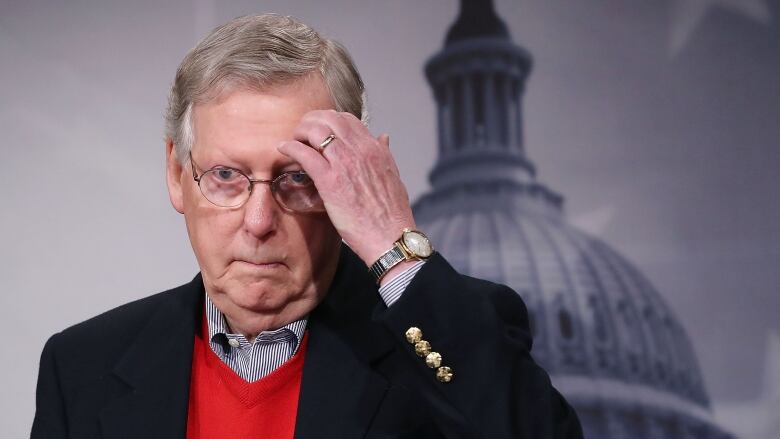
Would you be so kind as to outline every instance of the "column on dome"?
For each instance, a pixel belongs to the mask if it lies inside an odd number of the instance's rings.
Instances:
[[[515,113],[514,112],[515,118],[513,122],[516,127],[516,140],[515,144],[518,151],[523,152],[523,117],[522,104],[523,86],[520,79],[516,78],[514,81],[514,91],[513,95],[517,98],[514,103]]]
[[[462,119],[458,122],[463,125],[463,138],[457,140],[463,149],[469,148],[473,146],[475,137],[474,132],[474,123],[475,119],[474,114],[474,94],[472,80],[472,75],[464,74],[461,78],[463,104]]]
[[[475,71],[471,76],[472,94],[472,100],[474,112],[474,135],[472,145],[473,147],[482,148],[485,143],[486,136],[485,115],[485,74],[480,71]]]
[[[496,98],[496,102],[495,106],[496,110],[495,121],[497,137],[496,141],[497,143],[496,147],[500,149],[505,149],[509,147],[508,129],[505,110],[507,107],[507,101],[510,97],[505,92],[506,75],[501,74],[496,74],[494,78],[494,91]]]
[[[500,135],[498,127],[499,111],[496,100],[495,81],[497,75],[487,70],[484,75],[484,113],[485,143],[489,148],[496,148],[500,142]]]
[[[447,87],[447,83],[441,83],[434,86],[434,94],[437,106],[437,118],[438,140],[438,151],[440,156],[446,155],[446,149],[448,146],[446,141],[447,137],[449,105],[448,98],[446,91]]]
[[[465,126],[463,122],[465,118],[465,109],[462,81],[461,77],[453,77],[448,82],[448,86],[449,90],[452,94],[451,120],[452,124],[451,135],[451,141],[448,145],[448,153],[454,154],[463,147],[462,143],[465,136]]]
[[[519,129],[517,124],[516,103],[519,99],[519,97],[515,95],[513,88],[514,78],[510,77],[506,77],[502,85],[502,94],[506,96],[504,109],[505,113],[504,120],[507,125],[507,135],[506,146],[510,149],[518,148],[519,144],[518,137]]]
[[[451,154],[456,146],[455,144],[457,137],[455,134],[456,127],[458,122],[455,118],[455,113],[454,109],[456,104],[454,90],[455,85],[453,81],[449,80],[444,84],[445,98],[447,105],[445,113],[444,126],[444,137],[443,141],[448,154]]]

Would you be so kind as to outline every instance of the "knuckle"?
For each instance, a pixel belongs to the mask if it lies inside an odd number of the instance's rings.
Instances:
[[[314,110],[306,113],[302,117],[299,125],[303,126],[308,125],[309,125],[319,118],[318,117],[317,111],[319,110]]]
[[[341,116],[348,121],[352,123],[359,122],[361,122],[355,115],[349,112],[340,112]]]
[[[324,119],[329,120],[335,121],[340,119],[340,115],[338,111],[334,109],[328,109],[326,110],[322,110],[322,115]]]

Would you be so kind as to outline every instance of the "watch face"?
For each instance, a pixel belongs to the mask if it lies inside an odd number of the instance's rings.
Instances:
[[[413,231],[407,231],[403,236],[404,245],[416,256],[426,258],[432,254],[433,249],[427,237],[421,233]]]

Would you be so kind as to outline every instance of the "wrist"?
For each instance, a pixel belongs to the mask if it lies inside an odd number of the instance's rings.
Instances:
[[[395,268],[402,264],[426,259],[431,256],[433,252],[433,248],[429,240],[425,234],[420,231],[409,228],[402,229],[401,236],[396,239],[391,247],[382,254],[372,263],[368,266],[369,272],[373,275],[380,287],[388,274],[399,273],[404,270]],[[408,263],[404,266],[408,268]]]
[[[416,225],[412,222],[411,225],[407,225],[395,226],[386,230],[381,237],[375,234],[375,240],[359,250],[352,248],[355,252],[368,267],[375,263],[380,257],[392,249],[405,229],[416,230]]]

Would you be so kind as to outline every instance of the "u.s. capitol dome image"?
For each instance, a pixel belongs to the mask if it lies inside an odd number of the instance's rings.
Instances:
[[[564,197],[542,183],[523,143],[522,96],[533,61],[529,52],[514,43],[506,27],[493,8],[492,1],[462,0],[460,14],[448,31],[443,49],[428,60],[425,71],[437,105],[438,135],[438,158],[428,177],[432,188],[413,204],[417,224],[452,265],[462,273],[508,285],[520,295],[527,305],[534,342],[532,356],[550,373],[552,381],[577,410],[587,438],[732,438],[714,419],[693,346],[681,322],[646,277],[622,255],[601,240],[571,226],[564,213]]]

